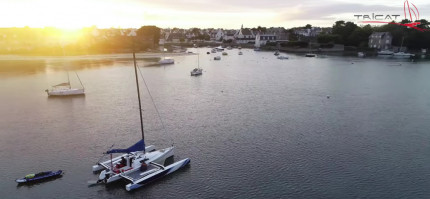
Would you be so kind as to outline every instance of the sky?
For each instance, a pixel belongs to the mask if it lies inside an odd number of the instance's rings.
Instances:
[[[398,14],[404,18],[403,6],[404,0],[361,0],[357,1],[339,0],[268,0],[260,1],[238,0],[120,0],[0,0],[0,27],[39,27],[76,28],[95,26],[99,28],[136,28],[146,25],[154,25],[164,28],[190,28],[194,27],[203,28],[227,28],[238,29],[242,24],[246,27],[255,27],[259,26],[272,27],[284,27],[288,28],[302,26],[309,24],[316,26],[327,27],[332,26],[335,21],[341,20],[358,22],[354,15],[361,14]],[[426,0],[409,0],[418,8],[421,17],[430,21],[430,2]]]

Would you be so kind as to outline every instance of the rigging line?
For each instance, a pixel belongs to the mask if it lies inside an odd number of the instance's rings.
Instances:
[[[142,73],[140,69],[140,67],[137,67],[142,78],[144,84],[147,90],[153,104],[159,118],[160,122],[161,122],[164,133],[167,135],[167,132],[163,121],[161,117],[157,107],[154,101],[151,93],[144,78]],[[172,143],[174,144],[173,140],[172,138]]]
[[[76,75],[83,89],[84,89],[84,85],[83,85],[81,80],[77,73],[75,72]]]

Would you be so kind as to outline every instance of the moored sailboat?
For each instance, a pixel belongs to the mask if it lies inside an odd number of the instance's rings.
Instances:
[[[174,64],[174,59],[169,57],[165,57],[164,52],[165,54],[166,49],[164,47],[163,50],[163,58],[158,62],[160,65],[173,64]]]
[[[138,142],[132,146],[126,149],[112,149],[107,151],[106,154],[110,154],[110,160],[103,162],[93,166],[93,171],[98,170],[105,168],[100,174],[98,180],[94,183],[108,183],[116,181],[120,179],[129,179],[129,176],[139,175],[143,175],[146,170],[141,169],[146,165],[152,164],[159,165],[163,164],[166,159],[173,156],[173,152],[174,146],[170,147],[160,150],[155,150],[152,146],[148,147],[145,146],[143,125],[142,112],[139,88],[139,83],[137,73],[137,67],[136,62],[135,55],[133,52],[134,65],[136,80],[137,90],[139,103],[140,123],[141,127],[142,139]],[[183,166],[178,167],[178,163],[173,163],[174,168],[170,165],[165,168],[170,168],[169,172],[163,173],[166,175],[182,167]],[[115,153],[125,153],[121,157],[114,158],[111,156]],[[188,161],[184,166],[190,162],[189,159],[184,159]],[[161,174],[156,176],[161,177]],[[152,150],[148,152],[147,150]]]
[[[71,87],[69,73],[67,73],[68,78],[68,82],[62,83],[52,86],[51,90],[47,89],[44,91],[47,92],[48,96],[61,96],[80,95],[85,95],[85,89],[77,73],[75,73],[82,87],[83,88],[73,88]]]
[[[193,69],[190,73],[191,73],[191,76],[195,76],[202,75],[202,71],[203,71],[201,67],[200,69],[199,60],[199,53],[198,55],[198,67]]]

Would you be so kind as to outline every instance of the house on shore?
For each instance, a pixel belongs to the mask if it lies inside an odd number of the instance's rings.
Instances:
[[[275,42],[277,41],[277,37],[275,34],[271,34],[259,33],[261,32],[257,33],[255,40],[255,42],[257,42],[259,41],[260,46],[261,45],[266,45],[266,44],[271,42]]]
[[[236,38],[235,39],[236,31],[237,30],[226,30],[223,38],[224,41],[229,41],[234,42]]]
[[[254,42],[256,37],[252,30],[247,28],[243,28],[243,25],[242,25],[240,30],[238,31],[237,32],[234,36],[236,40],[236,43],[241,44],[255,43]]]
[[[388,32],[373,32],[369,37],[369,42],[368,44],[369,48],[374,48],[380,50],[385,50],[392,49],[392,42],[393,36]]]

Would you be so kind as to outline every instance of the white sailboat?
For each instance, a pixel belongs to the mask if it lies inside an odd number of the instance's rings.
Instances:
[[[77,73],[75,73],[82,87],[83,88],[73,88],[71,87],[69,74],[67,71],[68,80],[67,82],[55,85],[49,90],[50,89],[46,89],[45,92],[47,92],[48,96],[62,96],[79,95],[83,95],[85,94],[85,90],[83,85]]]
[[[260,34],[257,34],[255,42],[255,46],[254,51],[261,51],[260,46],[261,46],[260,41]]]
[[[193,69],[190,73],[191,73],[191,76],[197,76],[202,75],[202,68],[200,68],[199,63],[199,53],[198,55],[198,67]]]
[[[173,64],[174,64],[174,59],[170,57],[165,57],[164,54],[166,50],[167,49],[163,48],[163,58],[158,62],[160,65]]]
[[[317,55],[312,53],[311,52],[311,42],[309,42],[309,53],[306,54],[305,57],[317,57]]]
[[[188,158],[172,164],[166,167],[162,166],[167,158],[173,156],[173,146],[160,150],[155,150],[153,146],[145,147],[143,123],[139,87],[135,54],[133,53],[137,90],[138,94],[140,118],[141,124],[142,140],[141,140],[132,146],[126,149],[112,149],[107,151],[106,154],[110,154],[110,160],[100,162],[93,166],[93,171],[98,171],[102,169],[106,169],[100,173],[99,178],[95,183],[108,183],[123,179],[130,180],[131,184],[127,185],[127,190],[131,190],[143,186],[142,180],[148,183],[148,177],[150,177],[150,181],[155,180],[155,179],[169,174],[186,165],[191,161]],[[124,155],[116,158],[112,158],[112,153],[124,153]],[[154,170],[149,165],[156,165],[160,170]],[[141,176],[140,178],[134,179],[135,176]],[[148,150],[152,151],[147,152]]]
[[[386,56],[386,55],[390,56],[394,54],[394,52],[389,50],[380,50],[382,51],[378,51],[378,55]]]
[[[393,53],[394,58],[411,58],[416,55],[414,54],[408,53],[400,51],[402,49],[404,40],[404,37],[402,37],[402,41],[401,46],[399,50],[399,52],[395,53]]]

